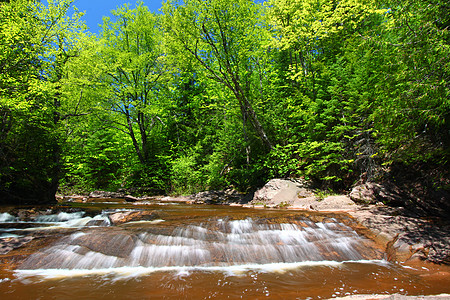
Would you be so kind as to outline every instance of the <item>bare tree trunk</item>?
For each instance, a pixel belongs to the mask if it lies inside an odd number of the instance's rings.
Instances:
[[[144,164],[145,163],[145,159],[140,148],[136,138],[132,124],[132,121],[130,116],[128,110],[126,110],[126,114],[128,129],[128,133],[130,136],[137,155],[138,155],[139,161]]]
[[[245,95],[239,83],[233,77],[233,82],[235,86],[232,90],[236,97],[240,105],[243,114],[246,118],[250,118],[250,120],[260,139],[269,149],[273,149],[273,147],[265,132],[265,131],[258,118],[251,104],[248,99]]]

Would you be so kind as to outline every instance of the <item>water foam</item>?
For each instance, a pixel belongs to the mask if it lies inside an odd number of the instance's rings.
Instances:
[[[40,215],[35,218],[35,221],[39,223],[48,223],[65,222],[67,221],[81,219],[85,213],[86,212],[75,212],[73,213],[61,212],[57,214],[45,215]]]
[[[17,270],[18,277],[29,277],[36,276],[47,278],[113,274],[117,278],[163,271],[174,272],[182,276],[194,271],[219,272],[234,275],[250,271],[267,272],[284,272],[306,266],[326,265],[335,267],[349,262],[374,263],[362,255],[367,249],[361,242],[362,238],[342,223],[311,223],[301,225],[294,223],[271,224],[260,220],[256,221],[249,218],[244,220],[211,220],[206,223],[180,226],[169,232],[152,227],[148,230],[140,228],[138,232],[111,227],[107,231],[96,229],[74,233],[50,247],[28,257],[22,265],[23,270]]]
[[[135,224],[149,224],[153,225],[154,224],[158,224],[166,221],[162,219],[154,219],[156,220],[151,220],[149,221],[145,220],[137,221],[133,221],[125,223],[124,224],[124,225]]]
[[[25,270],[16,270],[14,273],[16,278],[22,280],[35,277],[44,280],[51,280],[77,277],[100,276],[105,276],[110,277],[115,280],[121,280],[142,277],[158,272],[166,272],[173,273],[173,277],[188,276],[195,272],[216,272],[225,274],[227,276],[241,276],[251,272],[270,273],[278,273],[282,274],[290,271],[301,270],[302,268],[323,267],[340,268],[350,263],[355,264],[373,264],[385,266],[389,264],[386,260],[360,260],[358,261],[309,261],[290,263],[247,264],[224,266],[175,266],[153,267],[145,267],[141,266],[131,267],[127,266],[114,268],[86,269],[47,269]]]
[[[8,213],[0,213],[0,223],[5,223],[16,222],[17,220],[17,218]]]
[[[23,237],[22,236],[22,235],[13,234],[5,233],[0,233],[0,239],[13,238]]]

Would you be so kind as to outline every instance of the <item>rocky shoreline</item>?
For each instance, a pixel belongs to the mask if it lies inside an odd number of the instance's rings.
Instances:
[[[240,195],[232,190],[203,192],[184,198],[187,203],[206,203],[223,204],[253,208],[279,208],[295,210],[304,210],[324,212],[345,212],[358,221],[366,235],[384,246],[390,261],[403,263],[417,260],[450,265],[450,223],[447,219],[440,217],[433,218],[421,216],[418,212],[402,206],[395,207],[386,205],[376,200],[394,198],[388,192],[378,185],[373,185],[375,191],[371,190],[368,184],[356,187],[349,195],[329,195],[315,192],[306,182],[295,180],[273,179],[252,195]]]
[[[188,196],[177,196],[137,197],[130,195],[123,191],[117,193],[98,191],[93,192],[88,196],[59,196],[59,202],[95,202],[113,198],[118,198],[127,203],[142,205],[157,203],[215,204],[248,207],[246,208],[303,210],[323,212],[339,212],[346,213],[356,220],[361,226],[360,231],[383,246],[390,261],[403,263],[417,260],[450,265],[450,222],[443,218],[426,218],[407,208],[387,206],[377,200],[373,192],[368,191],[367,187],[354,189],[349,195],[332,195],[314,191],[305,181],[278,179],[273,179],[263,187],[252,194],[243,194],[231,189],[219,191],[207,191]],[[384,191],[382,197],[390,197]],[[381,189],[377,185],[378,195]],[[15,241],[18,246],[22,241]]]
[[[335,195],[318,193],[303,182],[297,181],[276,179],[271,181],[251,195],[245,195],[233,190],[213,191],[203,192],[188,196],[172,197],[168,196],[148,197],[137,197],[126,194],[110,194],[98,191],[88,196],[73,196],[59,197],[61,204],[68,202],[87,202],[122,201],[130,205],[143,206],[157,203],[218,204],[258,209],[279,209],[342,213],[346,214],[356,220],[359,227],[355,228],[360,233],[377,242],[385,251],[387,255],[386,259],[392,262],[417,268],[418,276],[436,276],[436,278],[450,278],[448,267],[450,263],[450,222],[442,218],[426,218],[404,207],[394,207],[370,200],[369,203],[357,200],[347,195]],[[107,216],[112,225],[119,225],[124,223],[137,221],[156,222],[161,217],[157,211],[139,210],[136,211],[113,212]],[[410,296],[397,294],[389,295],[356,295],[333,299],[351,300],[374,299],[405,300],[433,300],[450,299],[449,294],[420,296]],[[14,249],[19,248],[32,241],[33,237],[13,237],[3,240],[0,246],[0,254],[4,254]],[[57,213],[49,208],[46,212],[37,208],[30,209],[18,209],[12,213],[18,218],[25,220],[31,220],[41,215]],[[424,265],[428,268],[422,275]],[[68,206],[66,210],[74,210]]]
[[[450,265],[450,223],[448,219],[440,217],[431,218],[422,216],[416,211],[400,206],[395,207],[389,206],[377,201],[377,196],[381,194],[385,198],[392,197],[376,185],[377,193],[369,190],[365,184],[364,189],[357,187],[348,195],[323,195],[315,193],[305,182],[289,180],[273,179],[262,188],[255,192],[253,199],[249,204],[253,207],[284,207],[288,209],[295,209],[328,212],[344,212],[356,219],[360,225],[367,229],[366,235],[384,246],[390,261],[403,263],[418,260],[431,262],[437,264],[443,264]]]

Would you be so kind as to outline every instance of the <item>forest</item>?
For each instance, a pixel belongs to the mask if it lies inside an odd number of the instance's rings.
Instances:
[[[105,17],[99,34],[92,34],[83,21],[83,13],[75,7],[72,0],[52,0],[48,5],[32,0],[0,1],[0,203],[46,203],[54,201],[56,193],[83,193],[98,189],[113,191],[120,189],[134,189],[143,193],[179,195],[230,187],[247,192],[273,178],[303,178],[326,190],[347,191],[358,181],[380,182],[392,176],[392,170],[429,170],[429,185],[436,190],[449,190],[450,96],[450,3],[442,0],[332,0],[268,0],[261,4],[248,0],[166,0],[160,12],[151,12],[142,1],[132,5],[124,4]]]

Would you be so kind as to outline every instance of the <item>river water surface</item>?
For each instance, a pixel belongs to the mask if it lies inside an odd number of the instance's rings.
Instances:
[[[407,265],[388,262],[382,249],[358,230],[358,226],[348,215],[276,210],[257,210],[223,206],[197,206],[176,204],[158,205],[104,204],[77,204],[78,212],[61,212],[24,221],[9,213],[0,213],[0,238],[34,236],[33,240],[22,247],[1,256],[0,285],[1,299],[236,299],[322,299],[360,294],[394,294],[416,295],[450,293],[449,268],[423,264]],[[117,212],[143,209],[155,211],[155,216],[151,220],[112,225],[108,216]]]

